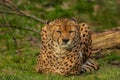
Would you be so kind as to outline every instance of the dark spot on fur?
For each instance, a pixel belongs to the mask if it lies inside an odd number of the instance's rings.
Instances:
[[[85,30],[86,33],[89,31]]]
[[[45,40],[45,37],[42,37],[43,40]]]
[[[52,58],[50,55],[49,58]]]
[[[65,59],[65,57],[60,57],[63,59]]]
[[[47,52],[45,49],[45,54]]]
[[[66,65],[67,66],[68,66],[67,62]]]
[[[72,65],[68,66],[71,67],[72,67]]]
[[[75,53],[74,56],[76,55]]]
[[[85,37],[85,41],[88,41],[87,37],[86,39]]]
[[[71,63],[74,63],[72,62],[74,61],[70,60]]]
[[[84,28],[81,28],[81,32],[83,29]]]
[[[83,37],[85,37],[85,34],[83,34]]]
[[[64,62],[64,64],[67,64],[67,62]]]
[[[88,49],[86,49],[86,52],[88,52]]]
[[[48,64],[45,64],[45,66],[48,66]]]
[[[66,68],[67,71],[69,68]]]
[[[85,24],[82,24],[82,26],[85,26]]]
[[[84,45],[87,43],[83,42]]]
[[[43,29],[42,31],[46,33],[46,30]]]
[[[82,42],[80,42],[80,45],[82,45]]]
[[[74,61],[76,58],[77,57],[74,57]]]
[[[81,40],[81,37],[78,38]]]
[[[67,59],[70,59],[68,56]]]
[[[77,50],[74,50],[74,52],[77,52]]]
[[[73,57],[73,55],[70,56]]]
[[[50,44],[47,45],[50,46]]]
[[[76,74],[78,74],[77,70],[75,73]]]

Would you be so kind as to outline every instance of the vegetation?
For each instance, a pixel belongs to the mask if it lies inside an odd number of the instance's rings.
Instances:
[[[55,74],[40,74],[35,71],[36,60],[39,53],[40,43],[40,36],[37,32],[29,30],[31,28],[39,32],[40,32],[41,28],[44,25],[38,21],[28,17],[15,15],[11,14],[1,14],[0,12],[0,80],[120,80],[120,64],[111,64],[112,61],[120,61],[120,51],[115,49],[109,50],[104,50],[101,55],[104,55],[104,57],[99,57],[101,58],[97,59],[100,65],[100,70],[99,70],[95,72],[87,73],[79,75],[66,76],[62,76]],[[25,13],[28,14],[28,13],[36,16],[41,19],[46,20],[52,20],[56,18],[63,17],[72,17],[74,16],[78,18],[78,22],[85,22],[91,25],[91,29],[93,30],[97,30],[110,29],[114,27],[118,27],[120,24],[120,17],[119,13],[120,11],[118,10],[119,4],[116,2],[120,0],[100,0],[102,1],[96,0],[51,0],[13,0],[9,1],[12,2],[21,10]],[[7,7],[4,7],[4,5],[0,5],[0,11],[8,11],[12,10]],[[11,27],[7,27],[4,25],[9,25],[16,26],[24,28],[22,29],[19,29]],[[25,28],[27,28],[28,29],[23,29]]]

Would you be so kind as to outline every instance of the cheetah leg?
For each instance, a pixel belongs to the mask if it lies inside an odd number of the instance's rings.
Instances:
[[[98,63],[93,59],[89,58],[91,59],[88,59],[81,67],[81,72],[80,73],[90,72],[95,71],[99,69]]]

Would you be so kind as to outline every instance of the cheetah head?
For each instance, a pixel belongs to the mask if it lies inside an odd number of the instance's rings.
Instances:
[[[76,38],[78,38],[79,34],[78,36],[78,28],[79,28],[77,23],[76,20],[72,19],[64,18],[59,18],[61,19],[57,19],[51,22],[50,22],[47,24],[48,28],[49,34],[51,37],[53,41],[53,46],[54,44],[57,48],[64,49],[70,49],[75,46],[77,42],[78,42]]]

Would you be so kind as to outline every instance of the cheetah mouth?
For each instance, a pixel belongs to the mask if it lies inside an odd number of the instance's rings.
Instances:
[[[61,48],[68,48],[70,46],[66,45],[61,45]]]
[[[69,49],[73,47],[74,46],[70,45],[66,44],[68,45],[61,45],[60,47],[64,49]]]

